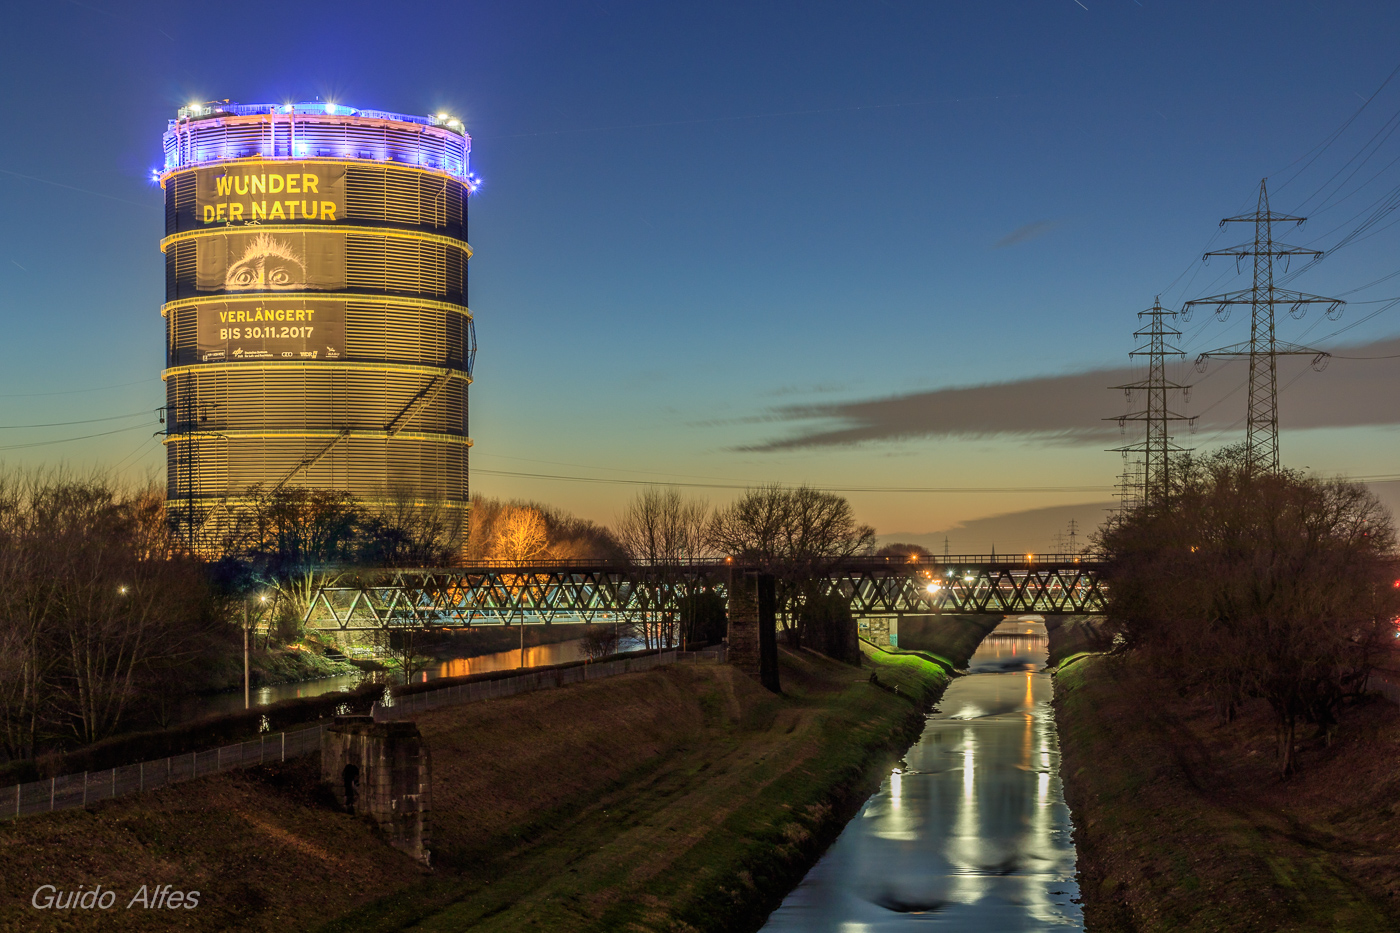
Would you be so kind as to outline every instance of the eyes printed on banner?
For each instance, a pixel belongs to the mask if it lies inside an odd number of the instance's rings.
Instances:
[[[264,233],[252,239],[241,257],[228,268],[224,288],[231,291],[263,289],[292,289],[306,287],[305,257],[290,244]]]

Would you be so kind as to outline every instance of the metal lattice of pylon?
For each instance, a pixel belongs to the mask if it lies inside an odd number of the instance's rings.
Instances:
[[[1277,287],[1274,280],[1274,260],[1281,257],[1286,262],[1294,256],[1321,257],[1322,251],[1293,247],[1274,241],[1273,225],[1280,223],[1302,224],[1306,218],[1271,212],[1265,180],[1260,183],[1257,211],[1223,219],[1220,223],[1254,223],[1254,241],[1232,248],[1204,253],[1204,261],[1214,256],[1233,256],[1238,264],[1245,256],[1253,259],[1253,287],[1185,303],[1182,319],[1189,321],[1195,306],[1215,305],[1217,318],[1224,322],[1235,305],[1251,306],[1251,340],[1199,354],[1196,368],[1203,371],[1207,359],[1249,359],[1246,466],[1251,471],[1275,472],[1279,469],[1277,357],[1284,355],[1312,356],[1314,369],[1324,369],[1329,353],[1276,339],[1274,306],[1288,304],[1290,316],[1299,320],[1311,305],[1325,305],[1328,319],[1338,319],[1345,302]]]
[[[1180,339],[1181,333],[1166,322],[1166,318],[1176,319],[1177,312],[1162,308],[1158,299],[1151,308],[1138,313],[1138,319],[1149,318],[1149,324],[1133,334],[1141,342],[1130,354],[1130,358],[1146,357],[1148,361],[1147,379],[1113,388],[1124,390],[1130,404],[1136,392],[1145,392],[1145,408],[1115,417],[1121,429],[1130,421],[1144,422],[1146,427],[1145,439],[1140,443],[1115,449],[1125,454],[1138,453],[1142,456],[1143,469],[1139,496],[1142,503],[1150,505],[1165,503],[1170,493],[1171,458],[1189,450],[1174,444],[1169,428],[1172,421],[1183,421],[1193,425],[1195,419],[1173,411],[1169,404],[1169,393],[1180,392],[1185,397],[1191,387],[1168,380],[1166,373],[1166,357],[1184,357],[1184,353],[1170,341]]]

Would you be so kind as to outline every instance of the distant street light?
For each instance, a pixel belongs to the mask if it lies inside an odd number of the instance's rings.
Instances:
[[[249,599],[245,596],[244,640],[244,678],[245,710],[250,709],[250,672],[249,649],[250,613]],[[259,603],[266,603],[268,596],[264,593],[259,595]]]

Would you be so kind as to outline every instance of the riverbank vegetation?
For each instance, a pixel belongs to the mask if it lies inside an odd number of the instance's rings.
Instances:
[[[1176,462],[1169,497],[1128,511],[1105,526],[1098,539],[1106,557],[1107,613],[1101,626],[1074,620],[1050,635],[1058,667],[1055,702],[1063,752],[1066,797],[1073,813],[1086,918],[1092,930],[1400,930],[1400,709],[1366,692],[1368,679],[1394,648],[1400,588],[1395,579],[1395,534],[1390,515],[1362,485],[1252,468],[1241,450],[1230,449],[1206,458]]]
[[[753,930],[810,866],[922,727],[924,710],[947,682],[939,667],[912,657],[870,659],[864,671],[805,651],[781,651],[783,695],[773,695],[725,664],[690,664],[426,713],[417,719],[433,753],[433,873],[377,840],[367,825],[334,809],[315,787],[317,772],[309,760],[282,767],[220,775],[76,812],[58,813],[0,826],[0,858],[8,868],[0,880],[0,929],[31,929],[34,919],[23,898],[38,884],[98,884],[121,891],[166,882],[201,891],[200,908],[180,918],[190,929],[297,930],[484,930]],[[138,912],[66,917],[73,929],[139,929]],[[882,683],[900,693],[870,683],[872,665]]]
[[[119,730],[130,720],[152,712],[159,696],[187,683],[188,666],[230,644],[223,603],[197,560],[167,553],[163,497],[152,488],[120,489],[98,479],[69,477],[60,473],[0,474],[0,591],[6,595],[0,618],[0,741],[8,758],[29,758],[38,750],[59,743],[93,743]]]
[[[1263,698],[1246,698],[1227,727],[1212,702],[1201,693],[1182,694],[1180,682],[1140,657],[1100,655],[1076,661],[1055,675],[1055,702],[1066,799],[1071,809],[1086,927],[1093,933],[1148,933],[1178,930],[1215,930],[1260,933],[1400,930],[1400,708],[1378,697],[1362,698],[1349,705],[1334,736],[1306,736],[1295,751],[1295,773],[1285,781],[1278,774],[1274,714]]]
[[[373,510],[343,493],[292,488],[247,490],[250,506],[210,550],[191,554],[181,528],[166,515],[164,491],[156,486],[123,486],[100,474],[0,471],[0,585],[6,596],[0,631],[0,760],[14,761],[99,742],[113,735],[169,726],[194,695],[237,689],[243,684],[243,627],[251,627],[250,678],[254,687],[354,673],[336,646],[302,629],[307,603],[332,566],[401,566],[454,563],[463,548],[442,503],[416,501],[407,489],[391,489]],[[475,547],[496,550],[513,514],[538,517],[550,555],[614,557],[622,553],[608,530],[545,506],[482,499],[477,513]],[[378,654],[397,656],[396,670],[410,676],[449,645],[371,633]],[[482,635],[483,654],[519,645],[518,630],[508,640]],[[561,640],[567,635],[527,636],[527,644]]]
[[[1396,533],[1390,514],[1362,484],[1308,477],[1288,470],[1272,473],[1251,469],[1242,450],[1233,447],[1206,459],[1183,459],[1170,498],[1129,511],[1107,525],[1100,535],[1108,587],[1106,630],[1119,648],[1145,657],[1187,690],[1211,700],[1224,723],[1230,723],[1246,698],[1262,698],[1275,715],[1278,768],[1285,777],[1295,769],[1294,753],[1300,727],[1332,731],[1343,704],[1360,692],[1376,662],[1394,642],[1400,598],[1395,562]]]

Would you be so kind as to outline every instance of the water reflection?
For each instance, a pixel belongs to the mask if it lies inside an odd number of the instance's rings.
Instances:
[[[906,758],[763,928],[769,931],[879,931],[901,929],[912,923],[951,929],[1011,931],[1083,927],[1074,879],[1075,857],[1058,773],[1059,753],[1049,702],[1052,689],[1049,675],[1043,672],[1047,642],[1043,624],[1005,623],[984,641],[970,663],[971,675],[955,680]]]
[[[352,689],[374,675],[357,673],[294,683],[251,688],[249,696],[250,705],[254,708],[266,706],[289,699],[308,698],[339,691],[344,692]],[[244,711],[244,698],[241,689],[237,691],[189,698],[181,708],[175,721],[185,721],[209,715],[239,712]]]
[[[523,653],[516,649],[467,658],[458,658],[434,662],[414,678],[419,682],[486,672],[543,666],[583,660],[583,639],[573,639],[556,643],[525,648]],[[268,706],[283,700],[319,696],[327,693],[348,691],[366,682],[384,682],[387,676],[384,672],[358,673],[295,683],[254,688],[249,697],[252,708]],[[243,693],[239,691],[188,698],[173,717],[176,723],[214,714],[240,712],[244,710]],[[624,637],[619,644],[618,651],[631,651],[643,647],[639,640]]]
[[[558,643],[524,648],[523,652],[517,649],[473,657],[452,659],[432,666],[431,678],[426,670],[419,678],[424,681],[439,677],[454,677],[493,671],[530,667],[544,666],[581,660],[585,657],[582,638]]]

